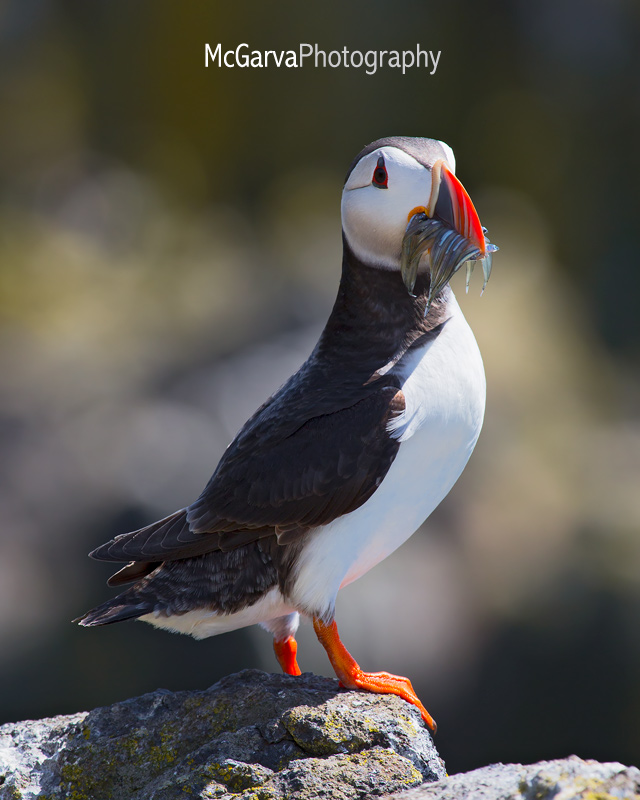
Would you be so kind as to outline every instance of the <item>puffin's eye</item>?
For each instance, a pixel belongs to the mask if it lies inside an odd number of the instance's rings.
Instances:
[[[372,184],[378,188],[384,189],[388,188],[388,176],[383,156],[380,156],[377,162],[377,165],[373,173]]]

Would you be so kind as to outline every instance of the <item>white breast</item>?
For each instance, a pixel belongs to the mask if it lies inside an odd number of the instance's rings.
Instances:
[[[319,530],[301,554],[298,575],[292,594],[296,606],[312,613],[321,611],[332,612],[339,588],[358,578],[395,550],[416,530],[448,493],[466,465],[480,433],[484,416],[486,388],[482,359],[474,337],[452,293],[447,308],[451,315],[439,336],[403,359],[396,372],[401,376],[406,405],[405,411],[389,427],[401,443],[397,456],[378,490],[362,507]]]

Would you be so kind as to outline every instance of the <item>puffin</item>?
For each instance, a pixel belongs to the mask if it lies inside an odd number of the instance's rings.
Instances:
[[[81,626],[100,626],[134,618],[200,639],[257,623],[271,633],[276,658],[285,674],[300,675],[295,637],[301,616],[310,620],[343,688],[398,695],[417,707],[432,732],[437,726],[407,678],[387,673],[365,673],[341,641],[335,619],[336,594],[391,554],[416,531],[449,492],[466,465],[480,434],[485,410],[486,384],[481,353],[448,282],[464,263],[467,269],[467,291],[473,266],[479,262],[488,281],[493,251],[470,197],[455,174],[455,157],[447,143],[427,138],[387,137],[366,145],[351,163],[344,183],[341,206],[343,248],[342,269],[336,301],[315,348],[301,368],[250,417],[227,448],[205,488],[195,502],[143,528],[117,536],[90,553],[91,558],[126,564],[107,581],[111,587],[130,586],[77,620]]]

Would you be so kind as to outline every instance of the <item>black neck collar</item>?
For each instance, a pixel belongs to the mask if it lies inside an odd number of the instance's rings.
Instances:
[[[447,287],[435,297],[426,318],[424,314],[429,286],[429,272],[419,274],[412,296],[404,285],[399,271],[370,266],[356,256],[343,235],[343,253],[342,274],[337,297],[329,319],[316,348],[315,355],[322,360],[338,359],[361,374],[363,369],[371,375],[382,369],[391,362],[395,363],[415,343],[438,333],[447,316],[446,306],[450,291]]]

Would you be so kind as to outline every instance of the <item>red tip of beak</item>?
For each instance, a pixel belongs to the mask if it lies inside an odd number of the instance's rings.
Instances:
[[[477,246],[482,256],[486,255],[486,243],[481,223],[475,208],[467,192],[461,183],[443,161],[435,163],[432,171],[434,184],[438,179],[438,171],[440,179],[432,192],[432,199],[429,204],[429,216],[436,216],[449,225],[471,242]],[[437,187],[434,205],[433,198]]]

